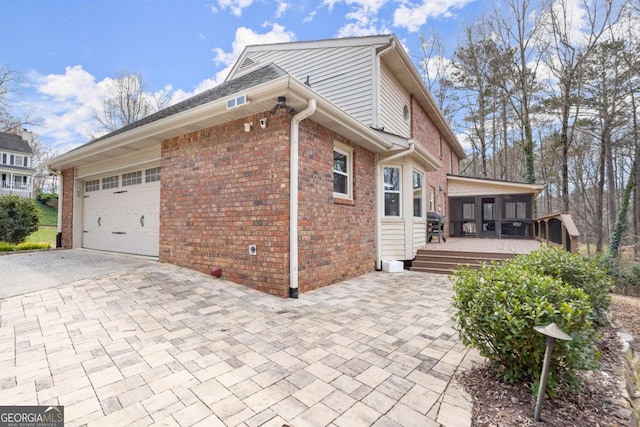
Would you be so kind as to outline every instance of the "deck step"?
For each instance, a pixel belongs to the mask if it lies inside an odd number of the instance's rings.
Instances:
[[[450,274],[458,268],[466,266],[476,269],[480,269],[483,264],[491,265],[495,262],[499,263],[512,258],[516,255],[509,253],[479,252],[472,252],[429,249],[420,249],[412,263],[411,270],[414,271],[441,274]]]

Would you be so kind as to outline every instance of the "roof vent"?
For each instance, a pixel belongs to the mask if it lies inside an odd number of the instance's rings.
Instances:
[[[242,70],[246,68],[250,67],[255,64],[256,64],[256,61],[253,59],[249,57],[246,57],[243,61],[239,68],[239,70]]]

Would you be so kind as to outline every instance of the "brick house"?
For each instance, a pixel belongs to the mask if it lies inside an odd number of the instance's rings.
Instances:
[[[426,211],[447,212],[447,174],[456,174],[464,152],[396,36],[379,36],[253,46],[247,46],[223,84],[77,148],[50,161],[47,168],[61,176],[61,243],[66,248],[79,247],[151,256],[167,262],[206,272],[220,266],[223,277],[279,296],[291,296],[379,269],[383,260],[411,260],[426,241]]]

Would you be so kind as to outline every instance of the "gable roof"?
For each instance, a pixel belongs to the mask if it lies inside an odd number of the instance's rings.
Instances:
[[[287,75],[287,73],[275,64],[268,64],[234,80],[227,81],[213,88],[204,91],[185,100],[145,117],[139,120],[93,140],[71,151],[79,149],[83,147],[112,137],[134,129],[194,108],[201,105],[220,99],[247,89],[276,79]]]
[[[27,141],[22,138],[22,136],[3,132],[0,132],[0,149],[3,150],[11,151],[28,154],[33,154],[32,148]]]
[[[320,40],[254,45],[250,45],[245,48],[229,73],[228,79],[240,76],[258,67],[262,64],[251,57],[253,52],[283,51],[309,49],[326,49],[340,47],[370,47],[377,54],[382,54],[381,59],[389,68],[393,74],[406,88],[414,97],[429,116],[435,125],[460,159],[466,158],[466,153],[423,81],[413,62],[400,42],[394,34],[389,35],[381,35]]]

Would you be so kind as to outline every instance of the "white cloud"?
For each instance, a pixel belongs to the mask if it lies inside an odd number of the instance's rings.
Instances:
[[[273,24],[270,31],[261,34],[253,31],[252,29],[244,27],[239,27],[236,32],[231,51],[227,52],[220,48],[214,48],[215,55],[214,60],[216,64],[225,67],[217,72],[214,78],[205,79],[196,86],[193,91],[189,92],[181,90],[176,90],[171,97],[171,104],[181,101],[203,91],[214,87],[224,82],[235,62],[247,45],[266,44],[285,42],[289,42],[295,40],[295,35],[291,32],[285,31],[284,27],[278,24]]]
[[[364,36],[390,32],[384,23],[379,23],[378,17],[380,9],[384,7],[390,1],[386,0],[324,0],[321,5],[327,7],[331,13],[336,5],[343,2],[350,8],[349,12],[345,14],[345,18],[350,21],[339,29],[337,33],[337,37],[347,37]],[[312,15],[307,18],[312,18]]]
[[[394,13],[394,26],[407,28],[408,31],[413,32],[418,31],[420,27],[426,23],[428,18],[448,17],[452,16],[452,11],[456,9],[461,9],[473,0],[422,0],[422,3],[418,4],[407,3],[400,6]]]
[[[289,8],[290,4],[284,1],[280,0],[276,3],[278,3],[278,7],[275,14],[275,19],[280,19]]]
[[[217,0],[218,7],[214,6],[213,5],[212,10],[215,13],[221,10],[229,9],[232,14],[236,16],[241,16],[244,9],[245,9],[253,4],[253,0]]]

